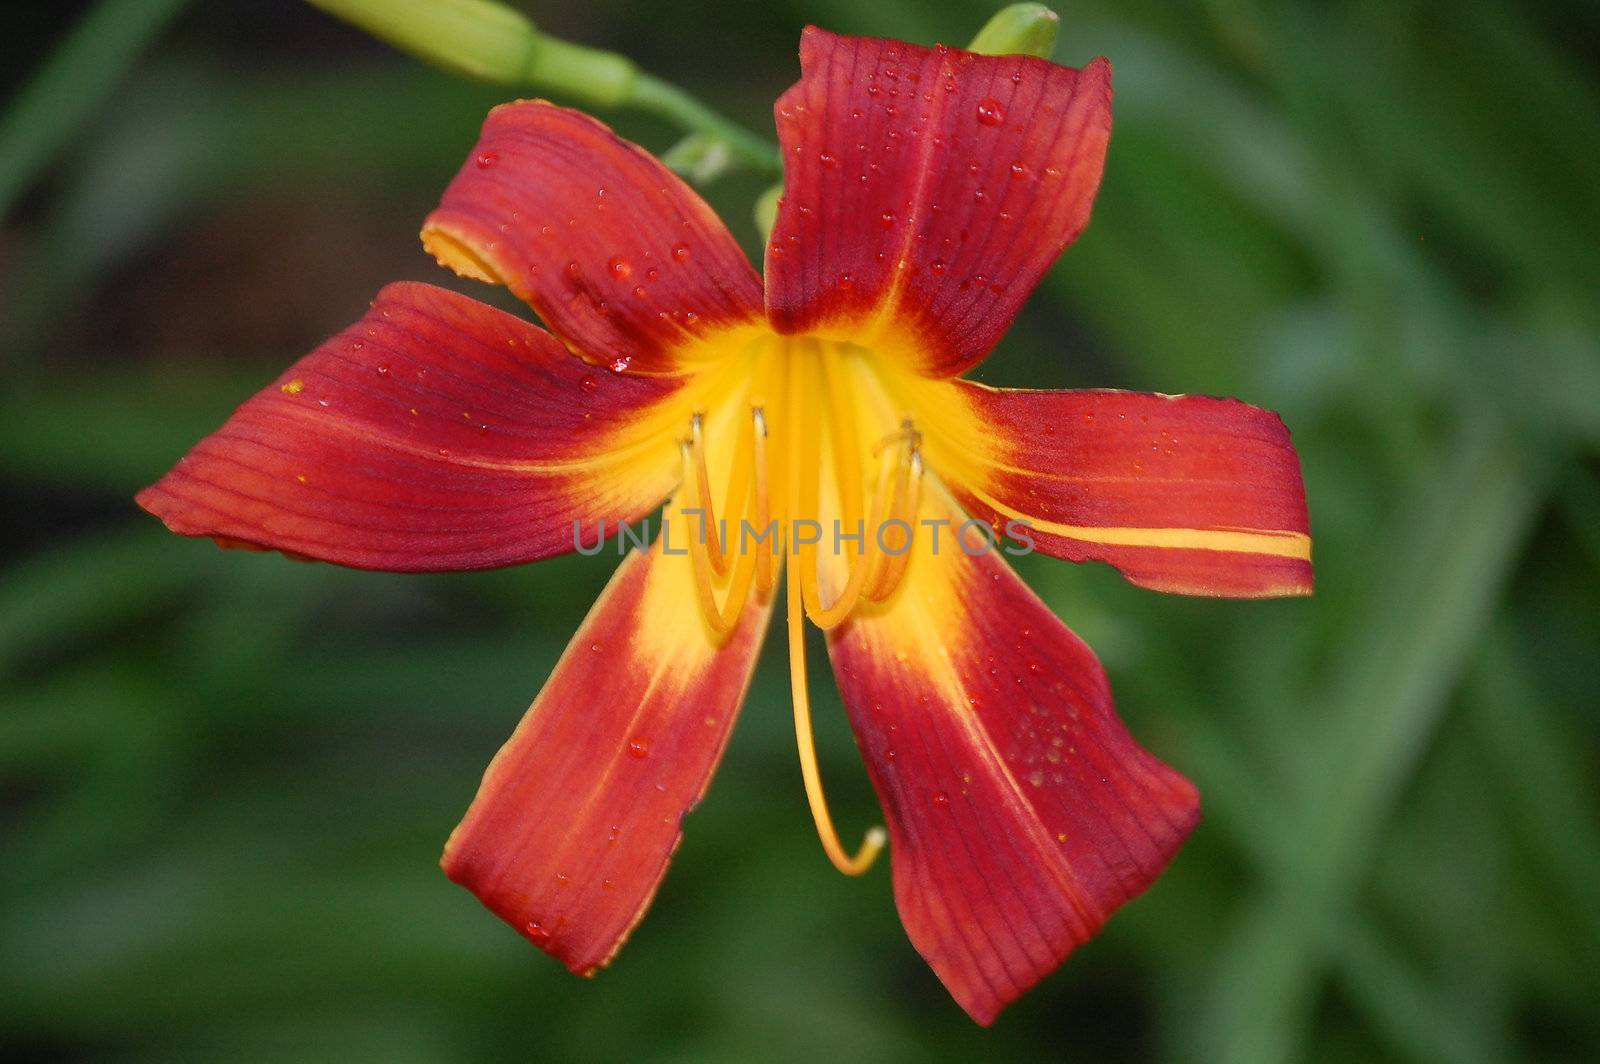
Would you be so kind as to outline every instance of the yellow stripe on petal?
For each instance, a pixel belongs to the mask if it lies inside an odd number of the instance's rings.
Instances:
[[[1046,391],[996,389],[964,381],[930,381],[903,373],[883,376],[898,402],[913,413],[926,436],[929,461],[969,511],[1009,537],[1070,561],[1105,560],[1138,585],[1175,593],[1243,597],[1307,594],[1312,589],[1311,540],[1299,461],[1286,428],[1276,415],[1233,399],[1106,390]]]

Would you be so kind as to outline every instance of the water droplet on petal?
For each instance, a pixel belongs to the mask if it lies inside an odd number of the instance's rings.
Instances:
[[[690,251],[686,244],[680,243],[672,247],[671,254],[674,260],[680,263],[686,262],[690,256]]]
[[[949,803],[948,795],[943,791],[938,791],[933,796],[933,802],[936,807],[943,808],[947,807]]]
[[[630,756],[636,759],[643,759],[647,757],[649,753],[649,746],[646,739],[639,737],[635,737],[628,742],[628,752]]]
[[[615,359],[610,363],[608,368],[614,373],[620,374],[627,370],[631,362],[631,356],[623,356]]]
[[[1003,105],[993,97],[985,97],[976,104],[976,117],[980,124],[993,127],[1001,125],[1005,118],[1005,111]]]
[[[496,165],[498,161],[498,153],[491,151],[484,151],[477,154],[476,159],[476,166],[480,169],[489,169]]]
[[[608,263],[608,270],[615,279],[622,280],[630,276],[632,269],[630,264],[620,256],[611,258]]]
[[[587,393],[593,393],[598,387],[598,382],[594,376],[586,374],[579,382],[581,390]]]

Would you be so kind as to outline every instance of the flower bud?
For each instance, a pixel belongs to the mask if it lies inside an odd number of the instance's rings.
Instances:
[[[969,51],[991,55],[1024,54],[1049,59],[1059,27],[1059,18],[1054,11],[1039,3],[1016,3],[1003,9],[990,18],[968,45]]]
[[[631,61],[622,56],[543,35],[524,14],[492,0],[308,0],[310,3],[425,61],[480,80],[507,85],[530,85],[554,90],[568,97],[611,107],[628,99],[637,73]]]

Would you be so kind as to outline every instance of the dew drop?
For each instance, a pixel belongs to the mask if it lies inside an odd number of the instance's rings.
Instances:
[[[1010,167],[1010,173],[1015,178],[1020,178],[1026,176],[1027,172],[1027,167],[1022,161],[1014,161]]]
[[[624,259],[619,256],[610,259],[607,266],[611,276],[618,280],[623,280],[630,276],[632,269],[631,265]]]
[[[930,271],[936,276],[942,276],[946,271],[946,264],[940,260],[935,260],[930,265]]]
[[[488,169],[494,167],[497,163],[499,158],[497,153],[492,151],[484,151],[477,154],[476,159],[476,166],[480,169]]]
[[[985,97],[976,104],[976,117],[981,124],[992,127],[1001,125],[1006,117],[1003,105],[993,97]]]
[[[620,374],[627,370],[631,362],[631,356],[622,356],[615,359],[610,363],[608,368],[614,373]]]
[[[566,886],[570,884],[570,875],[563,873],[558,873],[555,877],[558,886]]]
[[[387,364],[381,363],[375,366],[376,373],[380,376],[387,376],[390,372],[390,368]]]
[[[850,274],[846,273],[840,275],[837,284],[840,290],[848,291],[853,288],[854,282]]]
[[[690,256],[690,252],[687,244],[679,243],[674,246],[671,251],[672,258],[676,261],[680,263],[686,262]]]
[[[526,932],[529,937],[540,940],[549,938],[550,932],[538,921],[530,921],[526,926]]]
[[[938,791],[933,796],[933,802],[936,807],[942,808],[946,808],[949,803],[948,795],[943,791]]]
[[[636,759],[643,759],[647,757],[649,753],[649,746],[647,740],[641,737],[635,737],[628,742],[628,752],[630,756]]]
[[[579,382],[581,390],[587,393],[593,393],[598,387],[598,382],[593,375],[586,374]]]
[[[838,164],[835,156],[829,152],[819,152],[818,161],[824,168],[836,168]]]

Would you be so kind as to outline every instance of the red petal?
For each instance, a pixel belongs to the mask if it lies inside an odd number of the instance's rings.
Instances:
[[[949,48],[926,49],[896,41],[840,37],[809,27],[801,42],[802,79],[779,99],[776,110],[785,166],[785,195],[767,252],[767,313],[780,332],[811,332],[897,355],[929,375],[954,375],[981,360],[998,340],[1045,270],[1084,227],[1100,178],[1110,127],[1110,66],[1099,58],[1081,71],[1025,56],[981,56]]]
[[[651,554],[631,553],[591,612],[513,736],[492,762],[474,802],[446,846],[442,864],[450,878],[471,890],[494,912],[577,974],[589,974],[609,961],[645,911],[682,836],[681,822],[702,796],[719,759],[753,670],[770,608],[752,600],[734,631],[720,645],[708,632],[696,604],[687,557],[662,554],[660,543]]]
[[[485,122],[480,140],[424,225],[423,243],[442,263],[476,279],[503,283],[535,308],[551,329],[589,362],[649,373],[676,372],[684,361],[706,361],[724,353],[731,328],[760,322],[761,282],[720,218],[677,176],[641,148],[615,136],[609,128],[587,115],[539,101],[524,101],[495,108]]]
[[[1050,392],[994,389],[959,380],[953,384],[964,412],[928,417],[928,457],[973,514],[1001,528],[1010,520],[1025,521],[1036,547],[1059,558],[1108,561],[1139,586],[1176,593],[1241,597],[1309,594],[1313,587],[1308,516],[1299,460],[1287,429],[1276,414],[1230,399],[1103,390]]]
[[[1044,606],[995,553],[969,557],[946,532],[937,553],[921,530],[905,584],[881,612],[853,617],[829,639],[834,668],[856,734],[889,822],[895,897],[912,942],[963,1007],[982,1024],[1050,972],[1103,925],[1113,911],[1152,884],[1198,819],[1198,796],[1188,781],[1138,746],[1116,716],[1106,678],[1093,653]],[[923,510],[927,520],[952,515]]]
[[[434,571],[498,566],[555,555],[574,548],[574,520],[581,520],[585,545],[594,541],[597,521],[637,520],[670,491],[679,470],[673,434],[687,425],[689,410],[675,420],[670,402],[684,391],[678,381],[618,376],[583,365],[547,333],[513,316],[447,291],[417,283],[385,287],[364,318],[302,359],[199,444],[137,501],[178,533],[216,537],[362,568]]]

